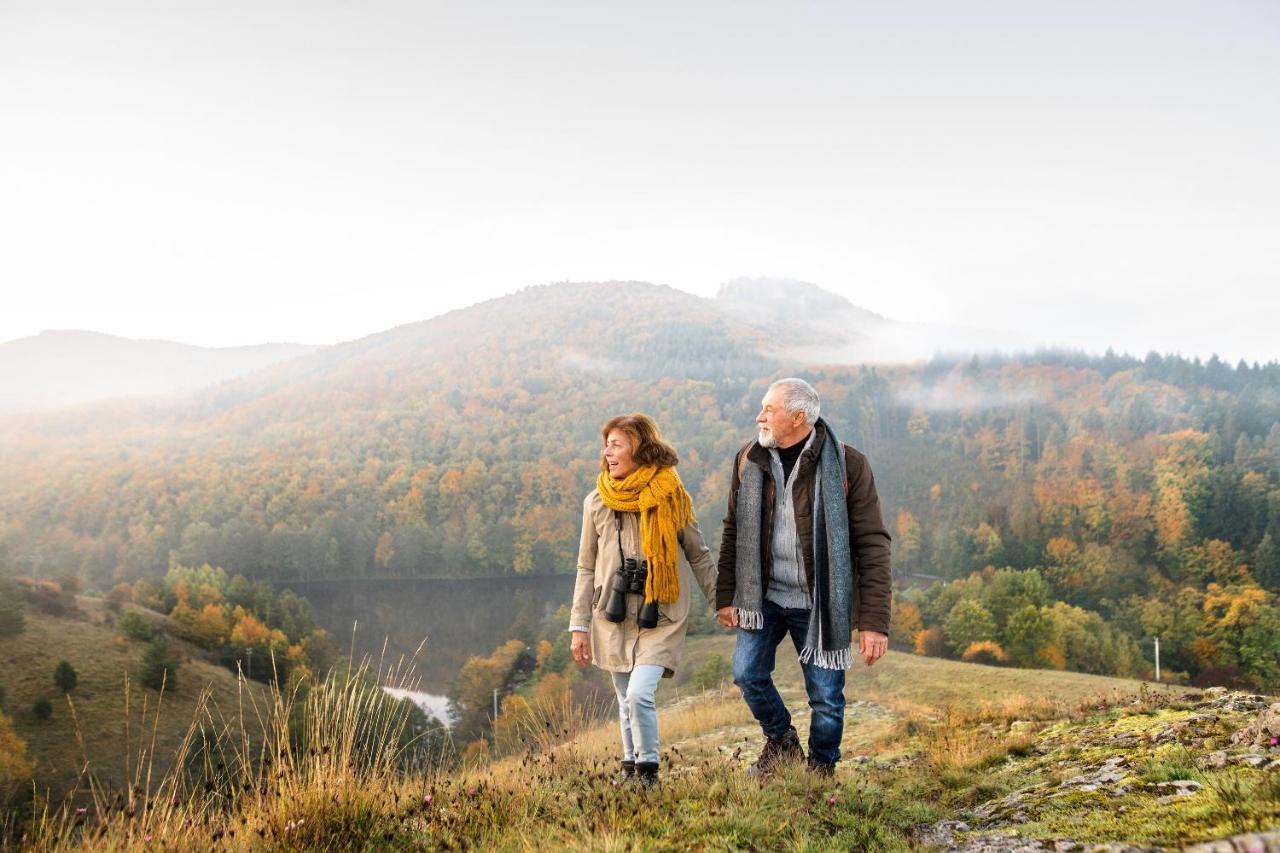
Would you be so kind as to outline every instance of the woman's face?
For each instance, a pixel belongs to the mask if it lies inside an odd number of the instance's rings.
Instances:
[[[604,456],[610,477],[620,480],[624,479],[636,470],[638,466],[633,459],[633,449],[630,437],[625,432],[616,429],[609,432],[605,441]]]

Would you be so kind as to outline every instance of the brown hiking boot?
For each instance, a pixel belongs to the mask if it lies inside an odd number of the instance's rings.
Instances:
[[[782,736],[778,738],[766,737],[766,742],[757,761],[747,770],[748,774],[760,778],[765,778],[771,775],[780,764],[793,761],[800,762],[805,760],[804,752],[795,729],[791,728]]]
[[[807,768],[811,774],[818,777],[829,778],[834,777],[835,771],[835,763],[829,764],[815,761],[812,756],[808,759]]]

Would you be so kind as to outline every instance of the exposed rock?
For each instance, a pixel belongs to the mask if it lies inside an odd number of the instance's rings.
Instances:
[[[1156,742],[1161,742],[1174,740],[1181,741],[1193,740],[1196,736],[1203,736],[1221,719],[1217,714],[1207,713],[1200,713],[1179,720],[1162,729],[1153,732],[1148,735],[1149,740]]]
[[[952,832],[965,832],[957,822],[945,821],[931,827],[919,840],[924,848],[949,853],[1037,853],[1041,851],[1053,851],[1057,853],[1160,853],[1161,848],[1135,846],[1123,843],[1082,843],[1069,839],[1044,840],[1011,835],[972,836],[960,841],[953,839]]]
[[[1200,709],[1209,708],[1238,713],[1257,711],[1268,707],[1270,700],[1264,696],[1237,692],[1229,693],[1223,688],[1211,688],[1204,693],[1204,700],[1195,706]],[[1214,694],[1215,690],[1221,691]]]
[[[1151,792],[1164,795],[1157,797],[1157,802],[1162,805],[1167,805],[1179,799],[1191,796],[1200,791],[1203,787],[1200,783],[1190,780],[1173,780],[1164,782],[1151,783],[1147,786],[1153,791]]]
[[[1248,766],[1254,768],[1260,767],[1268,763],[1268,759],[1266,756],[1254,753],[1248,753],[1231,757],[1232,762]]]
[[[1220,750],[1208,754],[1201,759],[1201,764],[1207,768],[1221,768],[1226,766],[1228,762],[1228,752]]]
[[[1233,734],[1231,738],[1231,743],[1242,746],[1259,746],[1270,745],[1273,738],[1280,738],[1280,701],[1264,709],[1253,722]]]
[[[1098,768],[1094,771],[1076,776],[1062,782],[1059,787],[1064,788],[1077,788],[1082,791],[1093,791],[1105,786],[1113,785],[1121,781],[1127,774],[1120,769],[1128,762],[1124,755],[1117,755],[1109,758]]]

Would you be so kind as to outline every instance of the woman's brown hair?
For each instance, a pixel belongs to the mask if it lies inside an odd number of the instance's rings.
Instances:
[[[656,423],[651,417],[641,413],[614,416],[604,423],[601,430],[602,438],[607,441],[609,433],[615,430],[621,431],[629,437],[633,446],[632,451],[632,458],[638,466],[675,467],[678,463],[678,456],[674,448],[663,439]],[[602,455],[601,460],[601,470],[607,473],[607,465]]]

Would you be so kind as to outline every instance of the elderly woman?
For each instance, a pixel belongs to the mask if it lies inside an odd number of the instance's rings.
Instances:
[[[658,779],[659,745],[655,696],[659,678],[672,676],[681,658],[687,628],[693,575],[706,601],[714,601],[716,569],[692,510],[692,502],[675,469],[679,459],[673,448],[663,440],[655,422],[643,413],[613,417],[601,427],[604,446],[596,488],[586,496],[571,619],[573,657],[582,667],[591,662],[611,673],[618,702],[623,751],[622,772],[652,786]]]

